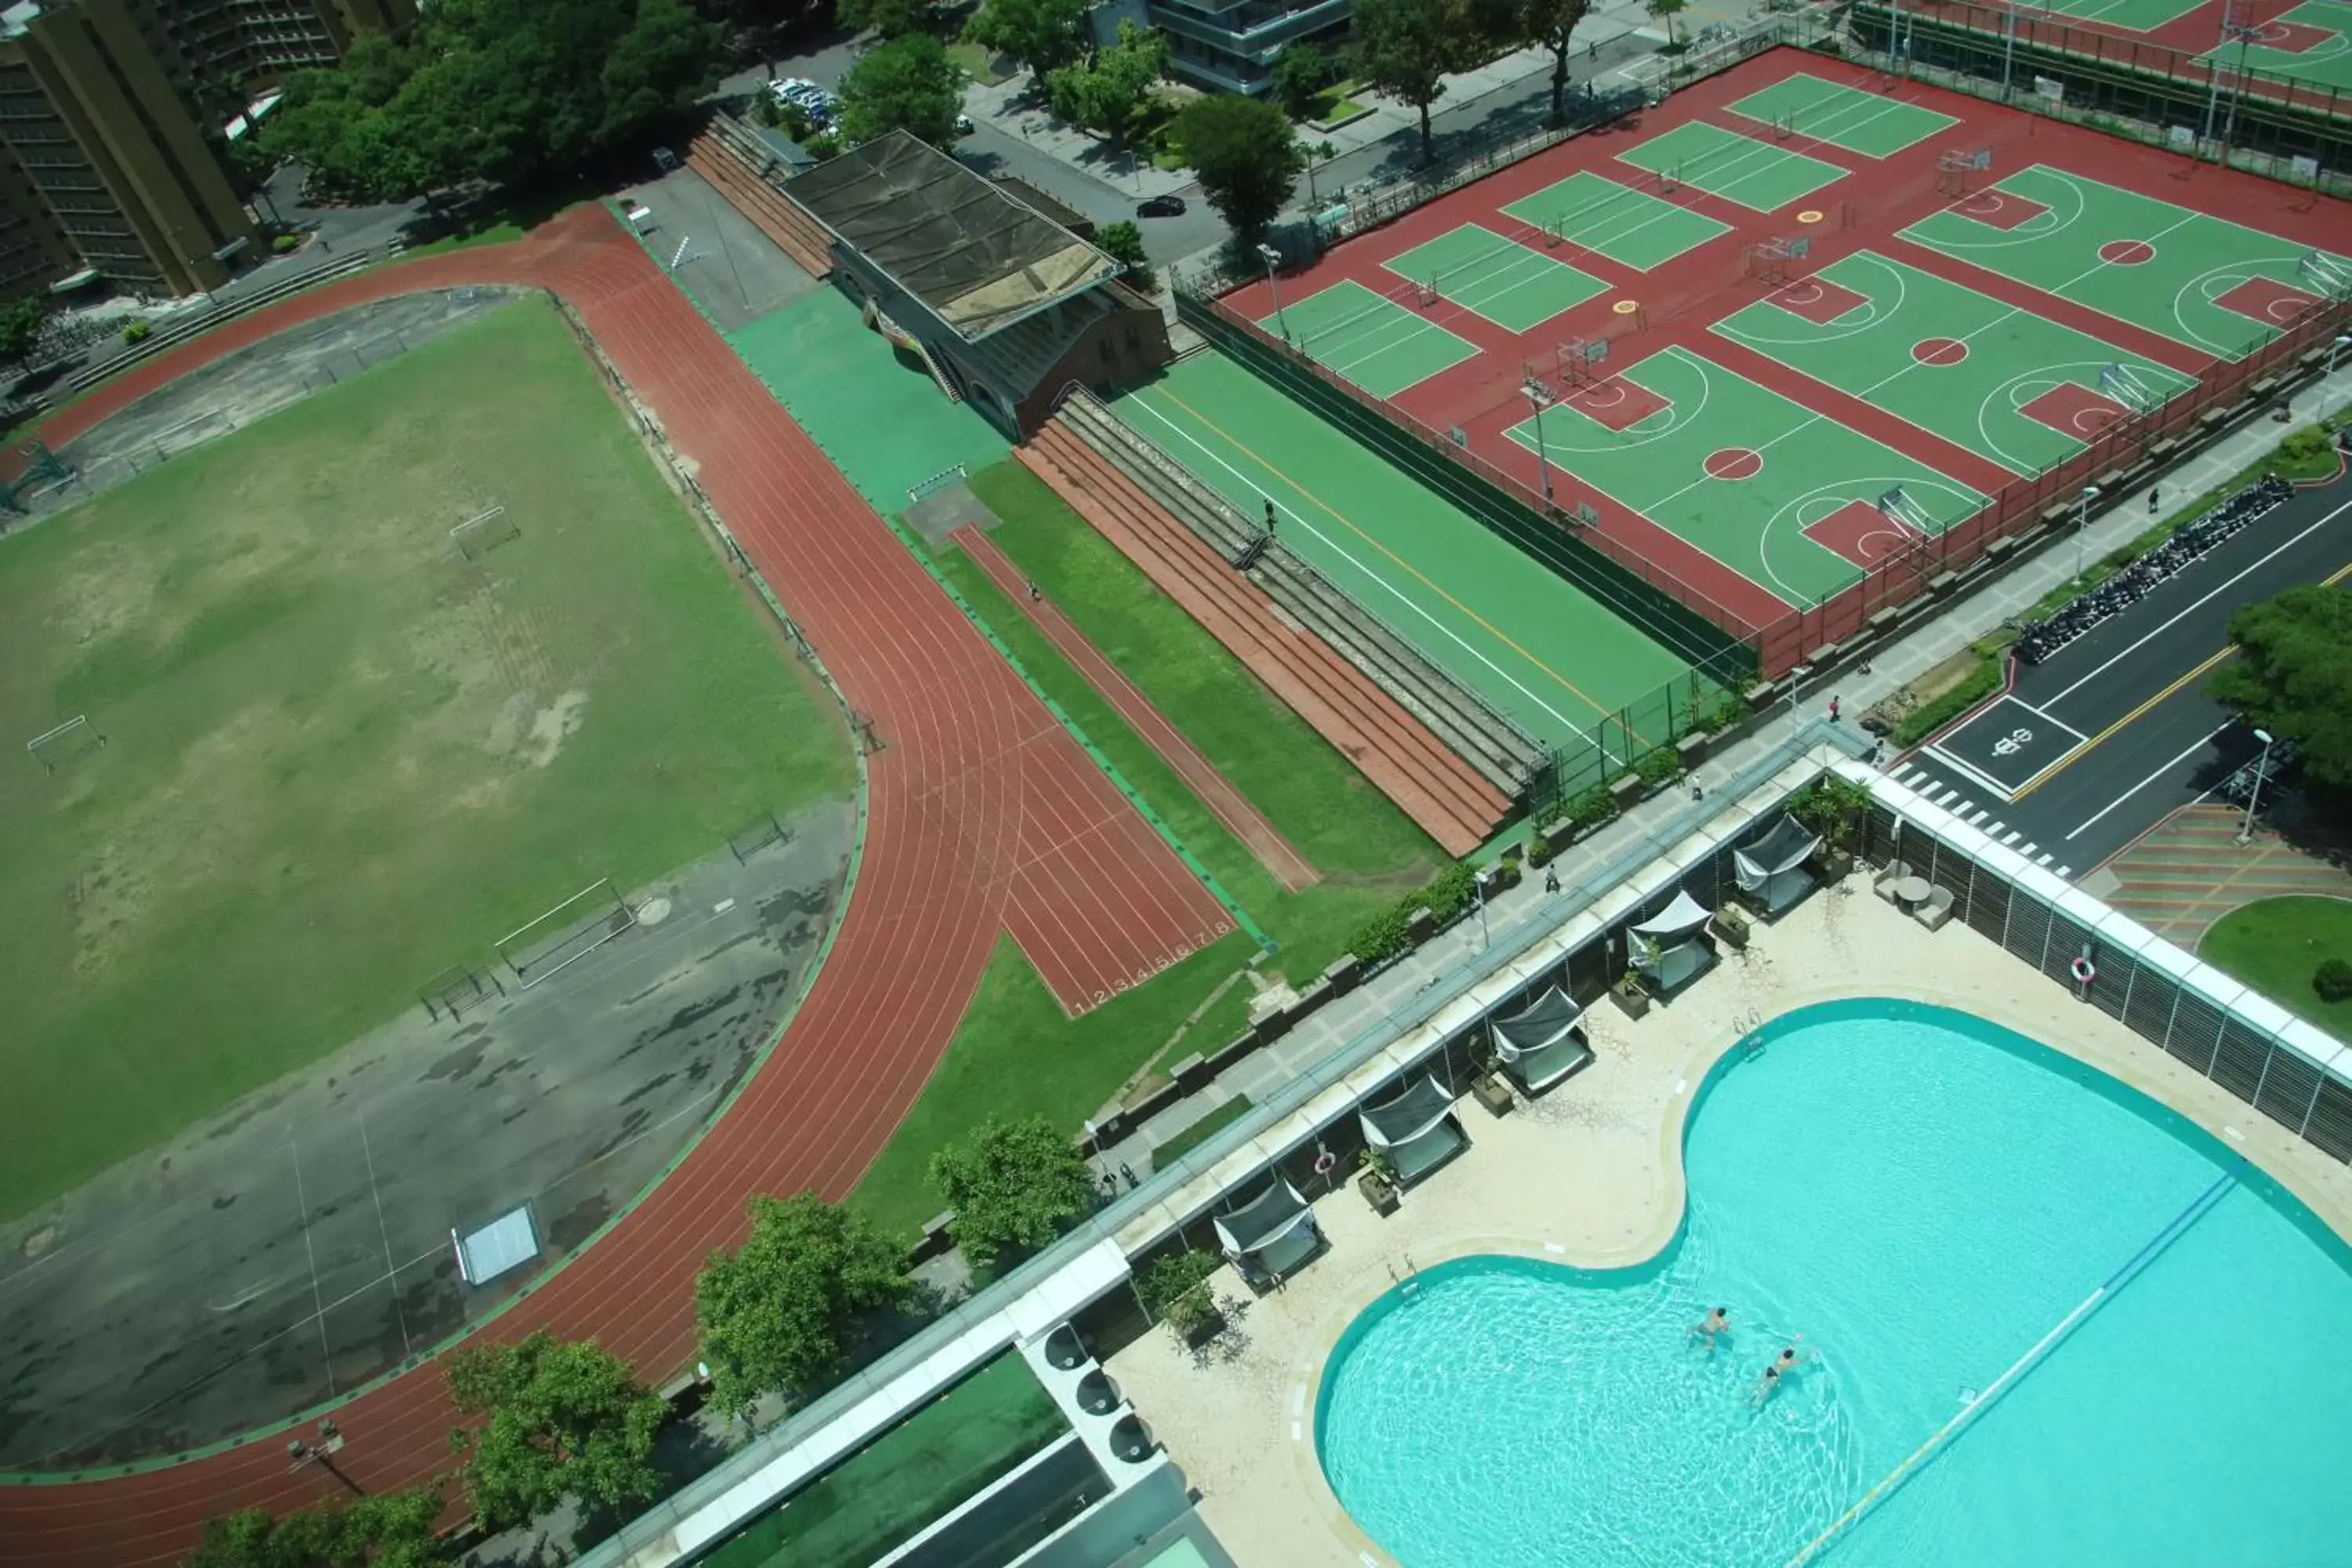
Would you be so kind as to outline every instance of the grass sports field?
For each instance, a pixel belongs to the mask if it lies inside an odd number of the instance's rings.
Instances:
[[[0,1122],[0,1215],[15,1215],[411,1006],[420,984],[600,877],[624,888],[716,851],[748,817],[853,787],[854,769],[832,705],[780,648],[666,486],[551,306],[531,300],[283,411],[0,543],[0,956],[7,1109]],[[22,740],[81,713],[107,741],[47,774],[20,751]],[[470,563],[451,549],[450,525],[499,503],[519,532]]]

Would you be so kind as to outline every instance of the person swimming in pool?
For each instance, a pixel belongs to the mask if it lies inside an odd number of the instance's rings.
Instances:
[[[1778,1392],[1788,1373],[1811,1357],[1811,1352],[1799,1350],[1797,1342],[1801,1336],[1782,1348],[1776,1359],[1764,1368],[1751,1394],[1751,1405],[1759,1409]]]
[[[1718,1345],[1718,1337],[1728,1330],[1727,1308],[1718,1306],[1712,1309],[1704,1319],[1691,1327],[1689,1332],[1692,1337],[1703,1342],[1708,1353],[1712,1354]]]

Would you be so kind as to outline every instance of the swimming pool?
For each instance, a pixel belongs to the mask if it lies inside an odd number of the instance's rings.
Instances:
[[[1315,1417],[1319,1457],[1336,1494],[1361,1529],[1406,1568],[1777,1568],[1790,1562],[2128,1264],[2126,1277],[1874,1507],[1832,1537],[1816,1562],[1925,1568],[2338,1568],[2351,1563],[2352,1251],[2260,1173],[2185,1120],[2063,1056],[1965,1014],[1908,1003],[1866,1000],[1808,1009],[1774,1021],[1709,1075],[1685,1132],[1689,1207],[1675,1243],[1643,1268],[1598,1274],[1506,1256],[1465,1258],[1428,1270],[1359,1315],[1326,1364]],[[1814,1355],[1759,1412],[1749,1402],[1761,1365],[1796,1334]],[[1686,1331],[1714,1305],[1730,1309],[1732,1330],[1711,1356]]]

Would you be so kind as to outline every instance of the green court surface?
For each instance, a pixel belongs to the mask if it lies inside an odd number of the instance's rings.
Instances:
[[[1580,389],[1551,408],[1542,427],[1543,449],[1559,468],[1646,517],[1794,605],[1808,605],[1853,582],[1861,574],[1853,555],[1874,558],[1889,540],[1941,531],[1979,507],[1981,494],[1680,346],[1669,346],[1594,387]],[[1902,522],[1879,516],[1875,503],[1900,487]],[[1534,452],[1538,438],[1532,417],[1508,432],[1516,442]],[[1815,534],[1847,543],[1846,553],[1822,543]]]
[[[877,511],[889,517],[908,509],[909,488],[960,463],[974,470],[1005,458],[1009,442],[968,405],[949,402],[924,369],[865,324],[859,309],[836,289],[822,288],[727,335],[730,342]]]
[[[1701,121],[1687,121],[1617,154],[1618,161],[1760,212],[1773,212],[1846,176],[1843,168],[1733,131]]]
[[[2281,325],[2318,302],[2324,292],[2352,285],[2352,263],[2336,255],[2322,258],[2331,277],[2311,277],[2305,245],[2044,165],[2032,165],[1901,231],[1902,237],[2226,359],[2240,359],[2276,336]]]
[[[2250,69],[2290,77],[2323,86],[2352,90],[2352,5],[2338,0],[2311,0],[2262,25],[2244,51],[2244,65]],[[2233,69],[2238,63],[2238,49],[2231,48],[2223,64]],[[2197,63],[2210,66],[2212,58],[2201,56]]]
[[[1712,330],[1811,377],[1969,448],[2021,475],[2037,474],[2077,453],[2105,423],[2191,384],[2191,378],[2059,324],[1864,249],[1716,323]],[[2103,393],[2103,370],[2120,363],[2129,374]],[[1821,320],[1852,295],[1861,300],[1831,320]]]
[[[1601,718],[1650,697],[1687,668],[1672,653],[1459,510],[1223,355],[1202,354],[1178,363],[1160,380],[1114,403],[1118,416],[1254,519],[1272,499],[1283,542],[1328,575],[1339,588],[1542,742],[1571,747],[1595,731]]]
[[[1258,322],[1264,330],[1286,337],[1310,358],[1377,396],[1387,397],[1478,353],[1477,347],[1428,321],[1407,307],[1349,279],[1293,302]]]
[[[1799,72],[1727,106],[1729,110],[1757,121],[1786,128],[1796,140],[1822,142],[1871,158],[1883,158],[1903,151],[1958,122],[1958,119],[1895,98]]]
[[[1647,270],[1727,232],[1730,226],[1656,196],[1588,171],[1580,171],[1501,209],[1506,215],[1557,234],[1565,241],[1638,270]]]
[[[1606,290],[1605,283],[1524,244],[1474,224],[1465,224],[1382,263],[1389,271],[1433,287],[1441,297],[1513,332],[1522,332]]]
[[[2137,31],[2152,31],[2199,8],[2207,0],[2052,0],[2045,5],[2037,0],[2032,8],[2035,12],[2048,11],[2056,17]]]

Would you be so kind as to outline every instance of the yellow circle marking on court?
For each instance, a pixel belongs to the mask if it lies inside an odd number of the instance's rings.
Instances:
[[[1638,301],[1631,299],[1624,299],[1614,302],[1612,307],[1612,312],[1620,316],[1633,314],[1639,308]]]
[[[1797,214],[1797,222],[1806,225],[1815,225],[1824,221],[1825,213],[1819,209],[1807,209]]]

